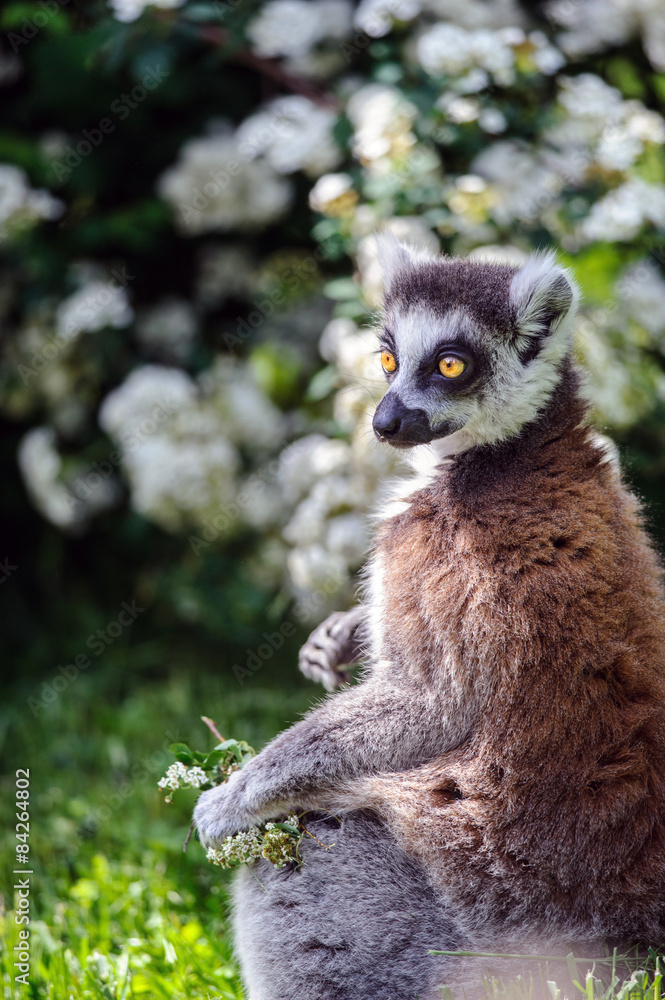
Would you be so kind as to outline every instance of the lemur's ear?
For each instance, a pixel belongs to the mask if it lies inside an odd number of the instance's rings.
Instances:
[[[388,231],[384,231],[375,235],[378,260],[382,270],[384,289],[388,289],[397,275],[411,268],[427,259],[435,259],[432,254],[402,242]]]
[[[533,254],[515,274],[510,285],[510,301],[520,341],[525,350],[522,361],[530,360],[538,351],[543,339],[559,330],[565,318],[573,315],[579,298],[577,286],[569,271],[557,263],[554,251]]]

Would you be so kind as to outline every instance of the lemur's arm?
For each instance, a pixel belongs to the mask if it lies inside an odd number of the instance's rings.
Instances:
[[[340,792],[358,776],[383,770],[400,770],[417,766],[441,751],[443,729],[441,715],[434,700],[419,696],[417,689],[399,689],[386,684],[385,678],[374,678],[330,697],[304,719],[277,737],[241,771],[235,772],[227,783],[203,793],[197,802],[194,817],[202,842],[207,846],[218,844],[227,836],[287,811],[289,807],[320,808],[339,808]]]
[[[363,651],[363,629],[369,610],[365,605],[359,605],[346,612],[335,612],[314,630],[299,652],[299,667],[302,673],[312,680],[322,683],[326,690],[332,691],[349,682],[350,676],[347,671],[340,669],[343,665],[352,664],[359,659]]]

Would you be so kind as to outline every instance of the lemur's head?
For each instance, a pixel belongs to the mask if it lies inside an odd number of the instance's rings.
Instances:
[[[577,299],[577,289],[567,270],[557,264],[553,253],[539,253],[530,257],[522,267],[433,256],[417,252],[386,235],[379,238],[380,257],[384,273],[384,313],[381,334],[381,362],[389,387],[376,411],[372,425],[378,438],[400,448],[441,440],[442,453],[463,450],[475,444],[490,444],[513,437],[541,411],[570,364],[570,327]]]

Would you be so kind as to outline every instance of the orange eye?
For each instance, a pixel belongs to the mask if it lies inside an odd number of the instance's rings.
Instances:
[[[439,370],[444,377],[451,379],[457,378],[463,374],[467,367],[467,363],[455,356],[444,356],[439,362]]]
[[[395,357],[388,350],[383,350],[381,353],[381,362],[384,372],[389,373],[393,373],[397,367],[397,363]]]

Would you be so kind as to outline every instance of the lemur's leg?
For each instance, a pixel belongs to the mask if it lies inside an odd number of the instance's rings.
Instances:
[[[356,662],[362,654],[363,648],[362,628],[368,613],[367,606],[359,605],[348,612],[334,612],[314,630],[299,652],[299,666],[302,673],[309,678],[322,684],[329,692],[349,682],[351,676],[341,666]]]
[[[454,920],[428,882],[427,873],[399,847],[387,826],[370,813],[356,812],[337,818],[306,814],[305,826],[318,840],[305,837],[299,848],[303,864],[298,871],[277,868],[262,859],[251,867],[243,866],[234,879],[233,896],[234,947],[241,966],[247,1000],[352,1000],[441,999],[438,983],[449,983],[465,958],[429,956],[428,949],[467,949],[471,944],[455,927]],[[465,989],[455,990],[455,996],[470,998],[469,983],[460,980]],[[328,852],[320,844],[334,845]]]
[[[197,802],[194,817],[202,842],[207,846],[220,843],[225,837],[287,811],[290,807],[340,809],[345,805],[344,789],[352,787],[357,776],[384,770],[412,768],[441,752],[443,721],[434,701],[420,696],[419,689],[390,687],[383,677],[372,677],[367,681],[330,697],[301,721],[277,737],[241,771],[235,772],[227,783],[203,793]]]

